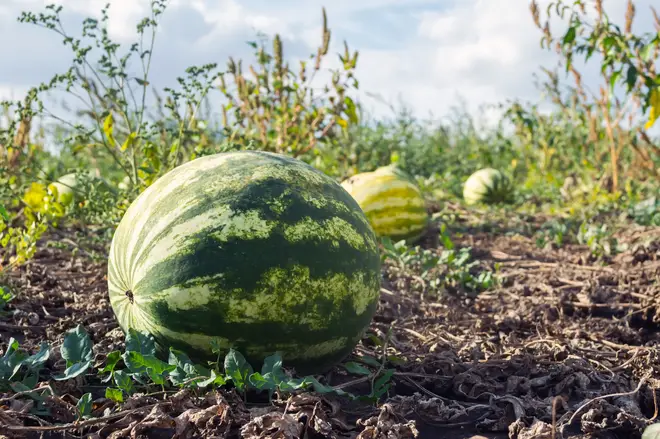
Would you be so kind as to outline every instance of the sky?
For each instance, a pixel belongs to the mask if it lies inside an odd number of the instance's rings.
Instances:
[[[442,117],[463,101],[473,113],[484,104],[496,104],[511,99],[538,101],[540,93],[534,85],[533,73],[540,73],[539,66],[553,67],[557,61],[556,54],[540,48],[540,31],[534,26],[526,0],[336,0],[326,3],[316,0],[171,0],[162,20],[156,42],[151,78],[152,84],[159,88],[175,85],[175,80],[187,66],[215,62],[224,66],[229,56],[251,60],[251,49],[245,41],[254,40],[257,32],[281,34],[286,58],[295,59],[313,53],[320,42],[321,30],[321,8],[325,5],[332,34],[331,53],[326,67],[337,64],[337,56],[332,53],[341,51],[344,40],[360,53],[356,77],[360,80],[360,99],[375,116],[391,114],[389,109],[367,95],[376,93],[392,104],[403,102],[417,115]],[[15,20],[23,9],[41,13],[45,4],[53,2],[64,6],[64,21],[69,30],[76,34],[80,22],[87,16],[97,16],[104,4],[111,3],[109,33],[116,41],[129,44],[135,41],[135,24],[148,13],[150,0],[0,0],[0,68],[0,98],[20,98],[30,86],[49,79],[53,74],[65,71],[70,64],[71,54],[55,33]],[[637,0],[636,31],[653,31],[653,23],[649,6],[657,0]],[[625,12],[625,0],[605,0],[606,9],[615,21],[622,23]],[[596,87],[599,83],[597,72],[591,68],[583,79],[587,84]],[[547,5],[550,0],[540,0],[541,6]]]

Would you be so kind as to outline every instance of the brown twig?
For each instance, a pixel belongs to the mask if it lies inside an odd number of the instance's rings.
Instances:
[[[575,418],[580,412],[591,404],[596,401],[605,399],[613,397],[617,397],[630,396],[636,394],[646,382],[651,375],[647,375],[642,378],[638,384],[635,389],[629,392],[623,392],[604,395],[599,396],[592,399],[588,401],[578,408],[569,419],[566,425],[572,424]]]
[[[76,422],[64,424],[48,426],[5,426],[6,431],[21,432],[48,432],[72,430],[76,430],[114,420],[135,413],[149,410],[163,402],[158,403],[152,404],[128,410],[121,411],[113,414],[101,417],[80,422]]]

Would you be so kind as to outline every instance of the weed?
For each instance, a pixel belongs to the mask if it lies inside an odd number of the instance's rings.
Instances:
[[[596,225],[583,222],[580,227],[577,237],[578,243],[588,246],[591,253],[597,260],[605,256],[611,256],[618,251],[618,244],[616,238],[612,237],[613,233],[608,227],[607,224]]]

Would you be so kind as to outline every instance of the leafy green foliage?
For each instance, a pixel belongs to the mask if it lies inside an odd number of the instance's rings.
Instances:
[[[568,230],[567,224],[556,220],[552,220],[544,224],[536,234],[536,240],[535,240],[537,247],[542,248],[546,247],[549,243],[559,248],[564,244]]]
[[[87,371],[92,364],[93,359],[92,342],[82,325],[78,325],[77,327],[67,332],[60,350],[62,358],[66,360],[66,368],[62,375],[53,378],[60,381],[71,379],[81,375]]]
[[[628,208],[628,215],[632,218],[639,224],[650,226],[660,226],[660,197],[653,196],[636,204],[632,205]]]
[[[4,287],[0,286],[0,316],[1,316],[6,312],[5,308],[11,301],[14,297],[8,289]]]
[[[583,222],[580,227],[577,237],[579,243],[588,246],[593,256],[597,258],[601,258],[604,256],[610,256],[614,254],[619,250],[617,240],[611,235],[613,235],[612,231],[608,229],[608,224],[603,224],[599,225]]]
[[[600,160],[591,162],[592,166],[601,166],[605,157],[609,158],[609,189],[616,193],[621,187],[620,177],[624,171],[635,176],[657,178],[660,174],[657,164],[660,158],[657,148],[646,132],[653,125],[660,114],[660,81],[656,73],[656,60],[660,51],[660,38],[656,31],[638,35],[632,31],[636,11],[633,1],[628,1],[624,26],[613,24],[602,2],[596,2],[596,15],[587,10],[585,2],[578,0],[559,0],[550,3],[547,9],[545,23],[541,22],[541,11],[536,1],[531,2],[532,19],[542,33],[541,46],[555,50],[561,57],[560,64],[564,71],[572,74],[575,84],[572,102],[564,107],[565,111],[580,114],[586,123],[580,125],[590,133],[587,145],[597,148]],[[598,58],[603,83],[598,94],[586,90],[575,62],[578,57],[587,62]],[[568,24],[564,35],[552,35],[549,24],[553,13]],[[639,117],[648,111],[649,115],[646,123]],[[558,82],[551,74],[556,90]],[[623,167],[623,158],[627,166]]]
[[[282,40],[278,34],[273,37],[271,52],[266,47],[268,41],[265,37],[258,42],[249,43],[255,51],[256,66],[250,66],[245,73],[241,62],[232,58],[228,60],[226,72],[220,75],[220,90],[227,103],[222,107],[223,117],[222,124],[229,143],[241,149],[257,143],[262,150],[289,154],[298,158],[316,150],[319,144],[330,141],[359,122],[357,107],[348,92],[359,87],[354,74],[357,65],[358,51],[351,52],[345,41],[343,54],[339,54],[341,68],[330,70],[331,82],[323,87],[319,95],[317,86],[312,82],[321,70],[323,60],[328,54],[331,38],[326,12],[323,8],[321,42],[315,53],[300,62],[298,71],[294,71],[284,59]],[[232,85],[227,85],[227,79],[231,79]]]
[[[207,367],[195,363],[183,352],[170,347],[168,361],[159,360],[153,337],[130,329],[126,336],[126,348],[124,352],[115,351],[108,354],[103,368],[99,369],[99,373],[106,376],[101,380],[107,383],[112,381],[116,387],[109,387],[106,391],[106,397],[115,401],[120,402],[140,389],[155,385],[165,389],[173,386],[179,388],[200,388],[225,386],[230,383],[244,395],[249,391],[267,391],[271,396],[275,391],[292,392],[308,386],[313,383],[307,378],[293,378],[285,373],[280,354],[274,354],[266,359],[260,372],[255,372],[241,353],[231,348],[221,364],[215,363]],[[123,362],[124,368],[119,368]]]
[[[463,291],[473,295],[496,286],[496,279],[493,272],[489,270],[478,270],[479,261],[472,259],[470,247],[456,249],[453,242],[447,233],[444,223],[441,227],[440,238],[444,249],[439,253],[433,250],[420,248],[420,246],[410,247],[403,241],[394,243],[386,237],[381,240],[383,249],[382,254],[383,261],[391,261],[395,263],[400,271],[412,270],[419,275],[431,293],[442,293],[448,291]]]
[[[39,380],[39,373],[43,366],[50,356],[50,349],[47,343],[42,343],[38,352],[33,355],[28,355],[19,348],[19,343],[12,337],[8,343],[4,354],[0,359],[0,389],[6,390],[15,388],[20,385],[19,389],[30,389],[34,388]]]
[[[91,393],[84,393],[78,401],[76,405],[77,411],[78,409],[79,419],[86,418],[90,416],[92,409],[92,397]]]

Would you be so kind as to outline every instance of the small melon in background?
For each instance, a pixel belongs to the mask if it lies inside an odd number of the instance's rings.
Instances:
[[[411,177],[396,165],[388,165],[371,172],[360,173],[343,181],[342,186],[358,203],[379,237],[388,237],[394,241],[405,240],[409,242],[413,242],[421,237],[426,229],[429,219],[425,201],[420,189]]]
[[[129,176],[125,176],[120,183],[119,182],[117,188],[123,191],[127,191],[130,187],[131,183],[130,178]]]
[[[82,195],[80,192],[80,183],[86,179],[89,179],[101,182],[104,189],[109,189],[109,185],[102,179],[98,177],[91,171],[79,171],[64,175],[47,187],[52,191],[57,193],[57,201],[64,206],[70,205],[74,199],[78,199]]]
[[[510,201],[513,194],[513,188],[510,181],[507,176],[500,171],[492,168],[485,168],[475,172],[466,180],[463,191],[463,195],[465,202],[469,205],[480,203],[487,204],[496,204]]]

